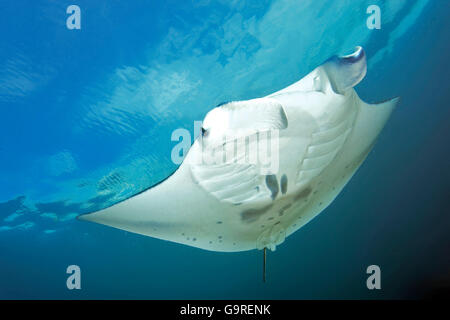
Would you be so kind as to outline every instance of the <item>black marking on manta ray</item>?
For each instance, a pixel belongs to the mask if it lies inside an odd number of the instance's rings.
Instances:
[[[282,208],[281,209],[279,212],[279,216],[282,216],[286,210],[290,208],[292,205],[292,203],[290,203],[286,205]]]
[[[100,211],[110,208],[118,204],[128,200],[151,189],[161,184],[167,180],[173,175],[176,173],[179,168],[179,167],[175,170],[165,178],[164,179],[149,187],[135,194],[130,196],[127,198],[117,202],[116,203],[102,209],[98,210],[92,211],[78,215],[75,219],[79,219],[79,217],[87,215]]]
[[[221,107],[228,104],[232,102],[233,101],[226,101],[228,102],[223,102],[219,103],[216,107]]]
[[[307,188],[301,191],[295,196],[294,201],[297,201],[303,198],[304,198],[308,197],[312,190],[311,188]]]
[[[171,223],[156,221],[151,220],[149,221],[142,221],[138,223],[127,223],[126,216],[123,217],[117,220],[118,223],[127,224],[131,226],[135,226],[137,228],[145,228],[150,229],[150,228],[154,231],[156,231],[167,228],[171,228],[176,226],[180,226],[180,224],[171,222]]]
[[[288,182],[288,178],[287,178],[286,174],[283,174],[280,181],[281,190],[282,194],[285,194],[287,191]]]
[[[265,181],[266,185],[269,189],[271,192],[271,197],[273,201],[276,197],[279,191],[279,187],[276,175],[266,175]]]
[[[250,223],[255,221],[259,219],[259,217],[266,213],[266,212],[274,205],[270,204],[269,205],[259,209],[250,209],[246,210],[241,213],[241,220],[246,223]]]

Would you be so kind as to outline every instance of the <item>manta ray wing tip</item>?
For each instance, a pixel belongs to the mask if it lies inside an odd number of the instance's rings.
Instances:
[[[95,212],[91,212],[87,213],[79,214],[80,215],[76,216],[76,220],[81,221],[92,221],[92,214]]]

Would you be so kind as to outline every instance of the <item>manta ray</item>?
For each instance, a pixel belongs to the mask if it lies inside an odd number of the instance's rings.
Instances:
[[[201,132],[187,153],[182,163],[175,172],[163,181],[132,197],[100,211],[81,215],[79,219],[93,222],[144,235],[212,251],[232,252],[259,249],[268,249],[273,250],[289,236],[303,226],[330,205],[364,161],[397,103],[398,98],[377,104],[364,103],[353,88],[367,75],[366,55],[362,47],[357,47],[351,55],[332,57],[300,80],[283,89],[264,97],[222,104],[208,112],[203,122]],[[265,161],[248,161],[264,143],[271,146]]]

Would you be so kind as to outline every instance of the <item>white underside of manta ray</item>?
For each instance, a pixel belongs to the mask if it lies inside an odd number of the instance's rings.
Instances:
[[[337,196],[367,156],[399,98],[373,105],[361,101],[353,87],[363,79],[366,73],[366,57],[363,48],[357,47],[355,52],[349,56],[331,58],[299,81],[284,89],[262,98],[228,103],[213,109],[207,114],[203,123],[202,134],[193,144],[180,167],[166,180],[147,190],[103,210],[79,216],[80,220],[90,221],[148,236],[209,250],[229,252],[268,248],[273,250],[289,236],[325,209]],[[261,141],[271,143],[271,139],[277,139],[277,150],[270,150],[270,158],[276,157],[277,167],[273,170],[261,163],[248,161],[248,155],[258,151]],[[234,150],[231,159],[222,157],[230,146]],[[236,145],[237,140],[245,142]]]

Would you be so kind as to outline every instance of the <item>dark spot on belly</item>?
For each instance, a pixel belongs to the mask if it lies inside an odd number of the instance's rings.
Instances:
[[[279,187],[276,175],[266,175],[266,180],[265,178],[266,185],[271,192],[271,197],[273,201],[277,195],[279,191]]]
[[[284,174],[283,174],[280,181],[281,189],[282,194],[285,194],[287,192],[288,180],[286,175]]]
[[[292,203],[285,205],[279,212],[279,216],[282,216],[286,210],[290,208],[292,205]]]
[[[246,223],[250,223],[258,220],[260,216],[261,216],[267,212],[272,206],[272,204],[269,205],[259,209],[250,209],[246,210],[241,213],[241,220]]]
[[[297,194],[295,195],[294,200],[297,201],[304,198],[308,197],[312,190],[311,188],[306,188],[302,190]]]

